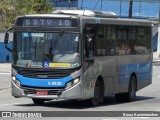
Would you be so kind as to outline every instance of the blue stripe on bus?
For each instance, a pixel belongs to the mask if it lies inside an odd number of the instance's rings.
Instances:
[[[129,82],[130,78],[130,76],[134,71],[137,77],[138,81],[150,80],[152,76],[151,74],[152,70],[152,64],[150,63],[146,63],[144,64],[127,64],[121,65],[117,67],[117,74],[119,83],[125,83]]]
[[[73,78],[70,76],[60,79],[44,79],[30,78],[24,77],[18,74],[16,74],[16,78],[21,82],[21,85],[29,86],[34,87],[64,87],[65,86],[67,82],[71,81]]]
[[[134,72],[137,74],[140,73],[146,73],[151,71],[152,70],[151,67],[152,66],[151,63],[147,63],[145,64],[124,64],[117,67],[117,75],[123,75],[130,74]]]

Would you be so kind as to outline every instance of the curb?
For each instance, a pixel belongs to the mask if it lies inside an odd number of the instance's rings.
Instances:
[[[156,60],[153,60],[153,63],[157,63],[160,62],[160,59]]]
[[[9,70],[0,70],[0,73],[11,73],[11,71]]]

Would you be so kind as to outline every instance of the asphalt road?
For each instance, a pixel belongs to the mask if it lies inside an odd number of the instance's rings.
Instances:
[[[157,119],[157,117],[148,118],[150,117],[108,117],[104,116],[100,117],[93,117],[91,116],[95,116],[96,112],[92,113],[92,111],[102,111],[102,115],[104,110],[105,111],[160,111],[160,64],[158,64],[153,66],[153,83],[147,87],[137,92],[137,96],[135,101],[130,103],[119,103],[115,100],[114,96],[109,96],[105,98],[105,103],[102,105],[94,108],[90,106],[90,105],[83,101],[73,101],[56,100],[47,102],[43,105],[42,106],[38,106],[34,105],[31,99],[27,98],[15,98],[11,96],[10,77],[10,72],[0,71],[0,82],[1,80],[0,87],[0,111],[51,111],[63,111],[61,117],[57,117],[53,119],[56,120],[63,120],[61,119],[69,120],[73,119],[74,120],[79,120],[84,119],[80,117],[76,118],[70,117],[62,117],[66,114],[65,111],[72,111],[88,111],[89,117],[85,117],[85,120],[86,119],[93,120],[138,120],[145,119],[149,120],[151,119],[156,120],[160,120],[160,115]],[[71,112],[69,116],[72,116],[73,112]],[[54,118],[49,117],[46,119],[52,119]],[[77,113],[81,115],[81,112]],[[22,119],[23,118],[18,118],[20,119]],[[16,119],[18,119],[17,118],[13,118]],[[41,120],[41,118],[38,119]]]

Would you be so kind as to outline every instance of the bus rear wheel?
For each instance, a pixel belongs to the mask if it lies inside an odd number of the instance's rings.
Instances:
[[[44,104],[45,100],[43,99],[32,98],[33,103],[37,105],[41,105]]]
[[[103,96],[104,90],[103,91],[104,86],[103,88],[103,82],[99,80],[97,80],[95,84],[94,92],[94,96],[91,100],[92,107],[93,106],[97,106],[101,103],[103,103],[103,99],[104,95]]]
[[[131,102],[135,100],[137,88],[136,81],[136,77],[135,76],[131,76],[128,89],[128,92],[124,93],[121,93],[115,94],[115,97],[118,102]]]
[[[135,100],[136,94],[137,89],[136,78],[135,76],[131,76],[129,86],[128,92],[126,94],[126,100],[129,102],[131,102]]]

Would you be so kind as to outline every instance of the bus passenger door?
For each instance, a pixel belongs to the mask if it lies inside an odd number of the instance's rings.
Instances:
[[[94,95],[93,91],[95,90],[93,90],[94,88],[92,84],[95,79],[94,64],[94,56],[95,58],[94,52],[95,46],[94,48],[95,44],[95,39],[93,38],[95,38],[93,34],[86,34],[83,36],[84,40],[84,57],[83,61],[84,59],[83,64],[84,62],[83,66],[84,74],[83,76],[84,82],[85,89],[84,87],[85,98],[89,98],[92,97],[93,93]]]
[[[90,34],[85,34],[87,35],[84,35],[85,44],[84,42],[85,46],[84,44],[84,56],[85,60],[84,69],[86,70],[89,66],[93,64],[94,58],[94,35]]]

